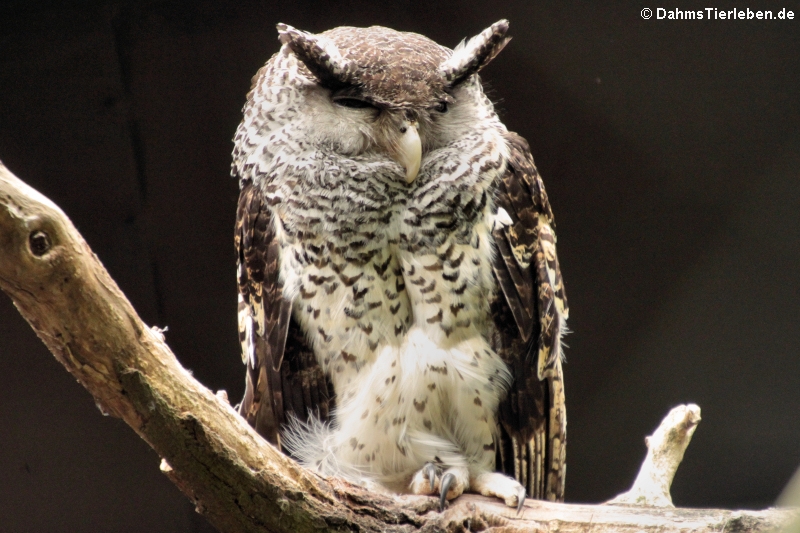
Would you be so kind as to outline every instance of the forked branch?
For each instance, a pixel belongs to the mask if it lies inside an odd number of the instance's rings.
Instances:
[[[690,529],[697,531],[744,530],[766,530],[786,519],[786,511],[739,512],[718,510],[662,509],[560,504],[528,501],[521,516],[502,504],[474,495],[461,496],[440,514],[434,498],[400,497],[371,493],[337,480],[325,480],[305,470],[264,441],[225,402],[204,387],[182,368],[157,331],[146,326],[64,213],[57,206],[18,179],[0,164],[0,285],[51,352],[90,393],[103,411],[122,419],[163,458],[162,470],[195,503],[197,510],[222,532],[387,531],[550,531],[664,531]]]

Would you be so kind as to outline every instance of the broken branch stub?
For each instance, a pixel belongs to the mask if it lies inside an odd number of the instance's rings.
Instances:
[[[653,434],[645,439],[648,452],[635,481],[630,490],[607,502],[609,504],[620,504],[665,507],[674,507],[671,497],[670,488],[676,472],[694,432],[701,419],[701,410],[696,404],[678,405],[672,409]]]

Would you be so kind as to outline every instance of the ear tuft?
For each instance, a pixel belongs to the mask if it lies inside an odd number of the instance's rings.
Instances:
[[[288,25],[280,23],[277,27],[280,42],[289,47],[296,57],[301,60],[312,73],[323,85],[333,88],[349,85],[350,63],[345,60],[334,43],[327,38],[298,30]]]
[[[462,41],[454,50],[452,56],[441,64],[439,69],[447,84],[452,87],[463,81],[489,64],[494,57],[504,48],[511,38],[506,35],[510,23],[504,19],[497,22],[479,34],[466,41]]]

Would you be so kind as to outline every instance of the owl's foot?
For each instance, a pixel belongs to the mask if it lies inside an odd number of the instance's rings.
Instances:
[[[435,493],[440,484],[441,468],[432,463],[428,462],[413,476],[412,481],[410,485],[410,489],[413,494],[422,495],[431,495]]]
[[[471,481],[471,485],[473,490],[485,496],[496,497],[504,500],[505,504],[510,507],[516,507],[518,515],[523,507],[526,496],[526,491],[524,487],[515,480],[503,474],[492,472],[487,472],[475,476]]]
[[[469,489],[469,475],[466,467],[451,467],[442,475],[439,489],[440,491],[440,511],[444,511],[445,502],[453,499],[461,495],[464,491]]]
[[[440,499],[440,509],[443,510],[446,501],[456,498],[469,488],[469,478],[467,469],[463,467],[452,467],[443,472],[441,468],[432,463],[426,463],[423,468],[416,472],[412,479],[410,486],[410,490],[413,494],[426,495],[433,495],[438,494]]]

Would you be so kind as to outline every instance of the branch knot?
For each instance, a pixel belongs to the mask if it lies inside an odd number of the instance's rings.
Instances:
[[[45,231],[38,230],[31,233],[29,237],[29,246],[33,254],[38,257],[41,257],[51,249],[52,245],[50,237]]]

